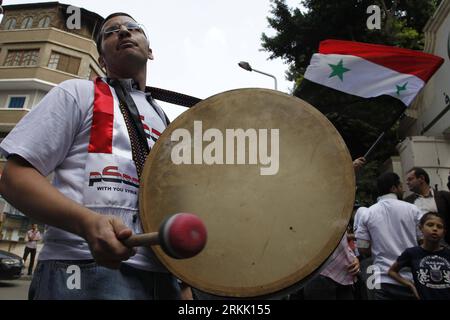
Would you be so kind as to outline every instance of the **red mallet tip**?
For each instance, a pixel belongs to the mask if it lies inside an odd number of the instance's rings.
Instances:
[[[169,217],[169,218],[164,221],[160,228],[159,236],[162,249],[170,256],[177,259],[189,258],[194,256],[200,252],[205,247],[207,239],[207,233],[206,228],[202,220],[196,215],[189,213],[179,213]]]

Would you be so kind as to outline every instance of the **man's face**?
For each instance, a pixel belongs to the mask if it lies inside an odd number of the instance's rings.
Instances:
[[[424,181],[423,177],[416,178],[415,171],[412,171],[408,173],[406,177],[406,183],[410,191],[417,193],[419,193],[421,187],[424,182]]]
[[[37,225],[36,224],[32,224],[32,229],[35,230],[37,229]]]
[[[136,23],[133,19],[127,16],[119,16],[109,19],[102,28],[102,53],[99,60],[102,66],[109,70],[114,70],[115,72],[123,70],[125,72],[136,63],[145,64],[148,59],[153,59],[148,40],[145,35],[142,29],[136,29],[128,30],[127,23]],[[118,31],[107,33],[108,30],[119,29]]]

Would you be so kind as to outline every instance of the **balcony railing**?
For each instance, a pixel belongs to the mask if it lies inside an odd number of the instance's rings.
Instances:
[[[4,46],[10,44],[33,43],[37,43],[48,42],[63,46],[83,52],[91,55],[94,60],[96,60],[98,56],[94,40],[54,28],[40,28],[36,29],[28,29],[24,30],[20,29],[14,30],[0,30],[0,43]]]
[[[12,79],[37,79],[41,80],[45,82],[51,83],[56,85],[63,81],[76,78],[80,78],[78,76],[57,70],[45,67],[39,66],[0,66],[0,80],[2,81]]]

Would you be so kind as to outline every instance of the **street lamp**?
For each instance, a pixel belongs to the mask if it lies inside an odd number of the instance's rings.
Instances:
[[[268,76],[273,78],[275,82],[275,90],[277,90],[277,80],[275,76],[252,68],[248,62],[247,62],[242,61],[238,63],[239,66],[244,69],[251,72],[252,71]]]

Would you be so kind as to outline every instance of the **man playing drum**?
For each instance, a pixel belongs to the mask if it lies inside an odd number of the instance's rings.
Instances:
[[[98,79],[94,82],[86,80],[68,80],[52,89],[14,129],[0,145],[1,151],[8,159],[0,181],[0,190],[5,199],[18,209],[34,219],[50,226],[44,237],[44,244],[30,289],[29,299],[179,299],[179,287],[176,280],[159,262],[148,247],[135,249],[125,246],[121,241],[142,230],[138,209],[139,178],[146,155],[168,123],[167,118],[162,110],[145,91],[147,61],[153,59],[148,39],[141,26],[127,13],[115,13],[105,19],[99,33],[97,44],[100,65],[106,69],[107,79]],[[53,184],[49,183],[45,177],[53,172]]]
[[[8,159],[0,184],[0,191],[7,201],[29,216],[50,226],[44,237],[44,245],[30,290],[30,299],[177,299],[180,295],[178,283],[161,263],[180,279],[200,290],[222,297],[270,297],[284,294],[313,274],[339,243],[353,208],[355,184],[350,154],[336,128],[314,107],[299,99],[277,91],[262,89],[240,89],[219,94],[199,102],[164,131],[169,121],[145,90],[147,60],[153,58],[149,43],[140,25],[127,14],[120,13],[108,16],[100,30],[97,46],[100,55],[99,62],[106,69],[107,79],[65,81],[55,88],[24,118],[0,145],[0,150]],[[130,249],[122,243],[134,233],[154,230],[168,215],[186,210],[199,216],[208,228],[208,244],[204,251],[193,259],[173,259],[163,254],[158,247],[154,248],[157,259],[148,248]],[[44,177],[54,172],[53,187]],[[317,176],[318,172],[329,180],[326,185]],[[174,162],[173,154],[177,158],[195,161]]]

